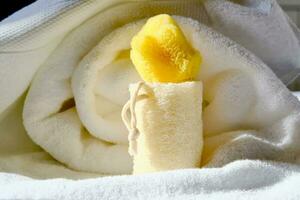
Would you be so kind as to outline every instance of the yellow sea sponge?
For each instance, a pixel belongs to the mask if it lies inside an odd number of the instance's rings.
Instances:
[[[188,42],[180,28],[172,17],[166,14],[160,14],[149,19],[138,34],[133,37],[131,44],[132,50],[131,48],[130,56],[132,61],[143,80],[149,82],[172,82],[174,83],[186,81],[194,79],[199,70],[201,61],[201,56],[199,52],[194,49]]]

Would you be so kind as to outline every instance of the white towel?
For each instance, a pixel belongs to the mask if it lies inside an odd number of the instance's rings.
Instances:
[[[0,174],[1,178],[0,199],[106,199],[113,200],[156,199],[160,200],[171,199],[179,200],[184,199],[190,200],[199,199],[204,199],[213,200],[217,199],[234,200],[248,199],[263,200],[267,199],[278,200],[286,199],[291,200],[295,200],[299,199],[300,170],[299,167],[283,164],[244,160],[234,162],[221,168],[207,169],[195,169],[183,170],[152,174],[131,176],[121,176],[82,180],[57,179],[39,180],[13,174]]]
[[[25,92],[40,66],[50,65],[62,68],[61,78],[67,73],[67,67],[76,65],[99,41],[102,37],[126,22],[162,12],[192,17],[210,26],[246,47],[267,63],[287,83],[295,73],[291,76],[286,72],[290,65],[296,72],[299,66],[299,43],[287,19],[277,4],[273,0],[257,1],[245,1],[244,6],[223,0],[208,1],[205,5],[206,11],[199,2],[185,1],[144,1],[75,1],[52,1],[40,0],[2,22],[0,26],[0,95],[0,168],[4,173],[0,175],[0,192],[1,198],[75,198],[85,197],[91,199],[104,198],[119,199],[150,198],[163,199],[176,197],[194,199],[199,197],[214,198],[220,197],[229,199],[250,198],[297,199],[300,195],[296,186],[299,182],[299,167],[289,164],[269,163],[265,161],[250,161],[244,160],[231,162],[240,159],[268,159],[288,162],[297,164],[299,152],[299,134],[297,130],[297,121],[299,117],[298,103],[271,72],[257,59],[227,40],[223,43],[228,45],[217,51],[216,56],[224,59],[213,62],[227,69],[242,67],[246,71],[238,72],[233,70],[218,77],[227,81],[224,85],[226,91],[241,89],[241,97],[247,98],[250,93],[243,93],[244,89],[254,92],[261,101],[253,102],[247,107],[254,110],[251,115],[245,115],[236,106],[234,109],[241,112],[224,112],[232,109],[232,101],[226,101],[231,98],[240,100],[240,106],[244,102],[242,98],[223,96],[217,92],[222,86],[216,82],[210,83],[208,79],[218,72],[204,67],[203,79],[207,79],[207,83],[214,85],[216,89],[204,95],[210,100],[215,94],[219,95],[211,106],[211,111],[204,114],[204,125],[207,135],[206,141],[207,147],[206,152],[215,152],[205,158],[209,166],[222,168],[210,169],[186,170],[149,175],[100,178],[75,182],[63,179],[50,179],[43,182],[8,173],[15,173],[37,178],[46,178],[61,177],[74,179],[99,176],[95,174],[74,171],[55,161],[46,153],[34,144],[26,135],[22,122],[22,116]],[[225,48],[232,50],[234,58],[237,54],[247,55],[248,59],[233,64],[229,59],[222,57]],[[235,80],[244,83],[241,87],[233,88]],[[262,125],[253,128],[253,124],[259,124],[258,119],[262,120]],[[233,130],[242,128],[249,131],[232,132]],[[219,127],[212,127],[206,124],[219,123]],[[245,124],[240,123],[240,116],[244,117]],[[246,61],[253,61],[255,67],[250,68],[251,64]],[[216,34],[216,40],[224,40]],[[244,37],[236,38],[238,32]],[[221,108],[217,106],[222,104],[228,105]],[[278,48],[282,50],[279,58]],[[35,75],[34,82],[40,77]],[[204,49],[200,51],[204,53],[209,49]],[[150,9],[148,4],[155,4]],[[251,45],[258,40],[256,46]],[[216,48],[212,42],[211,48]],[[227,121],[217,121],[224,118]]]

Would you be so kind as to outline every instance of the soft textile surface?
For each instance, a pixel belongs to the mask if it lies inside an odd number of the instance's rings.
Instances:
[[[18,176],[13,174],[1,174],[1,189],[0,198],[9,199],[91,199],[102,199],[117,200],[122,199],[126,200],[139,199],[224,199],[232,200],[249,199],[261,200],[270,199],[275,200],[290,199],[295,200],[299,199],[300,170],[299,167],[289,165],[269,163],[263,163],[259,161],[248,161],[237,161],[222,168],[208,169],[194,169],[144,175],[127,176],[109,177],[76,181],[63,179],[37,180],[22,176]]]
[[[223,0],[205,1],[205,7],[198,1],[119,1],[115,0],[89,1],[53,1],[41,0],[1,22],[0,29],[0,94],[0,168],[3,173],[0,176],[0,198],[97,198],[101,196],[113,199],[124,198],[171,198],[175,196],[188,198],[205,197],[209,198],[226,197],[231,199],[250,198],[297,199],[300,195],[296,186],[299,182],[299,135],[298,131],[300,104],[276,77],[267,66],[247,51],[238,45],[198,23],[182,21],[187,36],[194,46],[207,58],[202,67],[202,72],[198,78],[204,81],[204,99],[210,103],[204,111],[204,162],[205,166],[221,168],[186,170],[138,176],[111,177],[83,180],[77,182],[64,179],[52,179],[40,181],[29,178],[70,178],[75,179],[99,176],[106,173],[130,173],[130,157],[126,154],[122,155],[126,148],[125,135],[117,131],[123,129],[116,121],[117,115],[107,115],[107,108],[113,108],[112,102],[116,102],[115,113],[128,96],[126,88],[128,82],[138,79],[128,67],[131,63],[126,63],[126,59],[116,59],[121,51],[129,45],[121,40],[109,40],[121,33],[116,32],[107,36],[115,29],[135,20],[163,12],[194,18],[231,38],[251,51],[269,65],[286,85],[295,77],[299,67],[300,52],[297,29],[289,21],[276,3],[272,0],[258,1],[253,0],[231,2]],[[101,106],[96,111],[88,106],[92,102],[99,101]],[[240,159],[257,159],[278,161],[287,163],[269,163],[265,161],[249,161]],[[124,37],[130,38],[131,27]],[[27,131],[32,139],[28,137],[23,124],[23,117]],[[104,64],[110,66],[98,73]],[[92,98],[95,93],[104,98]],[[38,147],[35,142],[44,148],[48,153]],[[100,115],[102,119],[94,120]],[[32,83],[27,94],[29,83]]]

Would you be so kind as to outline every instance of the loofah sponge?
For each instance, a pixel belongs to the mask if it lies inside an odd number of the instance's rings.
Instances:
[[[137,70],[144,81],[130,86],[130,100],[127,102],[122,111],[122,118],[129,131],[128,139],[129,141],[129,153],[133,158],[134,163],[133,174],[162,171],[185,168],[195,168],[200,167],[203,144],[202,123],[202,83],[194,80],[199,71],[201,60],[201,55],[188,42],[180,28],[171,16],[164,14],[151,17],[132,40],[131,44],[132,48],[130,52],[131,59]]]
[[[180,28],[172,17],[166,14],[162,14],[150,18],[137,35],[132,39],[131,46],[132,48],[130,53],[131,59],[142,79],[147,82],[171,82],[175,83],[193,80],[199,70],[201,61],[201,56],[199,52],[194,49],[188,42]]]

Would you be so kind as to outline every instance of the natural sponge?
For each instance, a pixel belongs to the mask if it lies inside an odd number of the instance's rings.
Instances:
[[[166,14],[162,14],[150,18],[137,35],[132,39],[131,46],[132,48],[130,54],[132,61],[143,80],[149,82],[171,82],[175,83],[182,82],[194,79],[199,70],[201,61],[201,56],[199,52],[194,49],[188,42],[180,28],[172,17]]]

